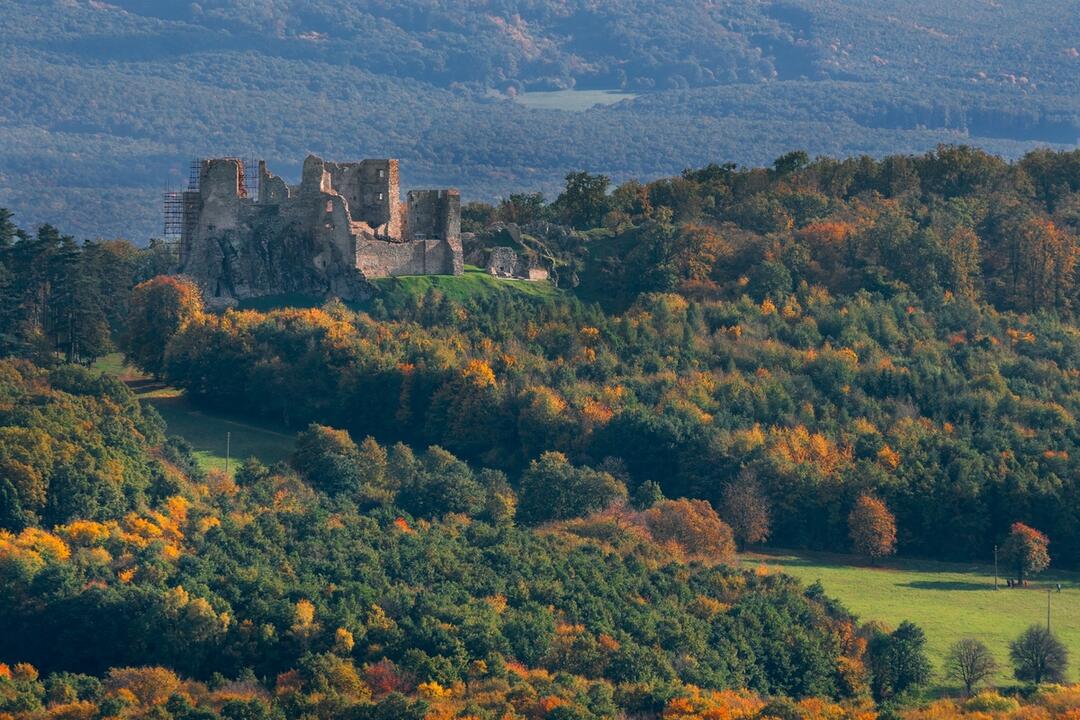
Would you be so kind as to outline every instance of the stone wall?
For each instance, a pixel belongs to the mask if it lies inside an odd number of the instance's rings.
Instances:
[[[284,180],[276,176],[268,171],[265,161],[259,161],[259,168],[260,179],[259,186],[259,195],[258,202],[261,204],[278,204],[287,201],[291,195],[291,190]]]
[[[463,273],[460,245],[445,240],[419,240],[397,243],[374,239],[357,241],[356,266],[368,278],[409,275],[459,275]]]
[[[347,201],[353,221],[367,223],[380,235],[393,238],[401,238],[401,226],[399,173],[397,160],[365,160],[358,163],[325,163],[326,170],[330,174],[332,190],[342,196]]]

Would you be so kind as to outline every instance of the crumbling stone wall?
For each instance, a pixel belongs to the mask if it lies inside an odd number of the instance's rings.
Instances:
[[[259,168],[260,177],[259,188],[259,196],[258,200],[260,204],[279,204],[288,200],[291,195],[291,190],[285,181],[269,172],[266,165],[265,161],[259,161]]]
[[[453,240],[460,240],[460,220],[461,216],[460,195],[456,190],[424,190],[408,192],[407,233],[410,240],[434,239]]]
[[[442,240],[418,240],[401,243],[388,243],[377,240],[362,240],[357,244],[356,265],[366,277],[378,277],[408,275],[460,275],[463,271],[463,265],[460,244]]]
[[[202,162],[199,188],[186,202],[179,271],[193,277],[201,286],[210,305],[230,305],[243,298],[286,293],[336,295],[346,299],[362,299],[373,291],[366,278],[402,274],[462,274],[463,266],[460,238],[460,198],[457,191],[422,191],[411,193],[405,207],[400,202],[398,162],[394,160],[368,160],[358,163],[329,163],[312,155],[305,160],[300,186],[291,187],[268,171],[264,162],[259,162],[259,197],[249,198],[242,189],[240,160],[216,159]],[[416,238],[405,228],[411,219],[420,231]]]

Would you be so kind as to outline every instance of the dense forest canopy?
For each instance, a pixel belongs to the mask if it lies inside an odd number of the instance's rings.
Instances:
[[[815,154],[922,152],[940,142],[969,141],[1013,158],[1037,143],[1073,147],[1080,135],[1078,17],[1070,1],[989,3],[972,0],[939,5],[911,2],[645,2],[573,2],[421,0],[402,2],[173,2],[166,0],[16,0],[0,5],[0,204],[15,209],[29,226],[50,221],[81,237],[127,236],[140,243],[160,232],[159,191],[186,180],[189,157],[217,154],[258,155],[295,176],[307,151],[341,159],[394,156],[403,159],[406,185],[457,185],[477,200],[538,188],[554,194],[565,172],[580,166],[616,177],[652,178],[716,160],[760,165],[796,146]],[[534,109],[508,99],[522,93],[559,89],[618,90],[639,96],[617,105],[580,112]]]
[[[233,695],[260,712],[282,711],[291,717],[449,717],[456,712],[502,718],[513,709],[544,718],[546,702],[578,707],[576,717],[611,717],[618,711],[657,711],[676,696],[729,689],[861,703],[867,692],[866,643],[879,629],[860,629],[844,610],[780,574],[738,572],[722,565],[727,550],[712,539],[724,525],[704,503],[688,516],[676,501],[662,500],[638,512],[626,507],[582,518],[598,489],[556,453],[534,467],[540,493],[562,485],[579,496],[562,522],[536,530],[515,523],[515,494],[502,473],[475,470],[437,446],[416,455],[406,446],[353,441],[346,433],[314,425],[302,435],[293,465],[268,468],[251,459],[234,476],[202,473],[183,440],[162,440],[161,420],[118,381],[72,365],[46,372],[25,361],[0,360],[0,508],[1,658],[29,664],[0,665],[0,712],[33,712],[44,704],[37,671],[50,673],[48,703],[53,712],[80,712],[77,703],[99,703],[102,716],[157,710],[155,717],[189,717],[174,696],[200,699],[182,688],[173,672],[220,687],[230,677]]]
[[[1077,267],[1080,220],[1080,153],[1035,152],[1013,164],[967,147],[943,147],[928,155],[810,161],[804,152],[785,155],[767,169],[711,165],[645,185],[631,181],[613,188],[606,177],[576,172],[551,204],[536,195],[514,195],[499,205],[472,204],[465,209],[465,227],[475,233],[468,251],[518,238],[521,252],[539,252],[569,289],[550,297],[378,295],[359,309],[336,303],[312,310],[202,312],[196,291],[172,280],[124,294],[166,264],[160,246],[139,252],[120,243],[76,244],[48,226],[31,237],[6,220],[0,260],[8,279],[0,289],[10,300],[0,322],[5,350],[46,361],[56,351],[80,361],[108,352],[115,338],[135,361],[209,407],[237,409],[300,428],[314,421],[391,442],[443,446],[465,459],[518,477],[547,450],[562,453],[573,463],[612,473],[634,493],[653,482],[669,497],[699,497],[721,507],[741,476],[751,477],[772,515],[771,540],[783,546],[847,550],[849,510],[867,492],[881,498],[896,516],[899,552],[953,559],[983,559],[1017,521],[1048,533],[1055,563],[1074,567],[1078,561],[1076,462]]]
[[[571,295],[541,303],[500,298],[456,302],[434,293],[389,305],[378,297],[360,314],[338,304],[319,310],[198,314],[172,338],[162,360],[168,378],[208,405],[238,407],[288,423],[326,422],[389,440],[440,444],[476,462],[516,474],[544,450],[557,450],[588,466],[615,468],[633,490],[653,480],[669,495],[704,498],[717,504],[742,472],[754,476],[774,509],[773,541],[783,546],[848,549],[847,514],[860,494],[874,492],[897,514],[900,552],[955,559],[983,559],[1017,520],[1047,531],[1058,563],[1076,565],[1080,539],[1076,532],[1076,356],[1077,154],[1034,154],[1013,165],[967,148],[943,148],[929,156],[811,163],[797,153],[779,159],[771,170],[742,170],[713,166],[647,185],[627,183],[607,194],[603,177],[572,175],[556,202],[540,207],[526,196],[467,209],[467,222],[480,231],[476,243],[504,241],[500,217],[527,219],[521,243],[545,248],[579,298],[602,298],[603,306],[585,304]]]

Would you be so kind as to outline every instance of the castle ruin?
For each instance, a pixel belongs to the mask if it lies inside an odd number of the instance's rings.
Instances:
[[[366,279],[402,275],[459,275],[464,271],[460,230],[460,196],[457,190],[410,190],[403,204],[400,196],[398,160],[388,159],[334,164],[311,155],[305,160],[300,184],[293,187],[267,170],[265,162],[258,162],[258,176],[250,179],[248,164],[238,158],[219,158],[200,161],[182,198],[182,221],[179,234],[179,272],[196,280],[210,305],[229,306],[244,298],[295,293],[359,300],[372,294]]]

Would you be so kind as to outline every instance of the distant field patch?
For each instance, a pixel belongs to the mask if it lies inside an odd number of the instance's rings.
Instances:
[[[1001,589],[994,591],[993,566],[906,560],[896,560],[880,567],[865,567],[848,556],[812,553],[790,553],[745,554],[743,564],[749,566],[767,565],[799,578],[807,584],[820,580],[828,596],[838,599],[863,621],[880,620],[894,627],[906,619],[915,622],[926,632],[929,654],[936,673],[935,684],[947,685],[940,676],[944,657],[951,644],[963,637],[976,637],[989,647],[1002,667],[998,683],[1014,684],[1008,660],[1008,643],[1030,625],[1046,622],[1048,588],[1052,607],[1051,628],[1070,649],[1070,678],[1077,680],[1076,660],[1080,655],[1080,574],[1049,571],[1040,575],[1025,589],[1006,589],[1004,579],[1000,581]],[[1061,592],[1056,591],[1056,583],[1061,583]]]
[[[606,90],[560,90],[558,91],[526,92],[514,96],[514,101],[524,106],[535,109],[554,110],[581,112],[599,105],[603,106],[612,105],[622,101],[636,99],[637,94]]]

